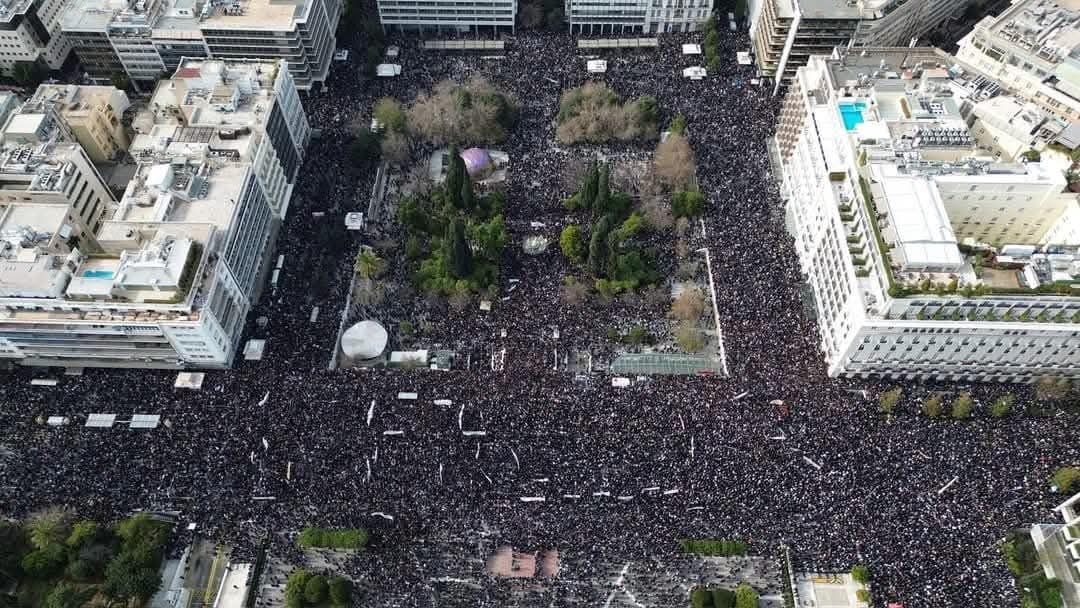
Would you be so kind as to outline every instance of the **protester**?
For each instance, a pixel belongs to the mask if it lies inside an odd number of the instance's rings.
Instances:
[[[530,33],[508,38],[504,59],[422,53],[416,40],[400,40],[402,76],[384,79],[363,78],[354,64],[334,72],[325,90],[306,99],[309,119],[323,134],[312,143],[278,248],[286,263],[276,293],[268,291],[251,315],[249,335],[268,339],[264,360],[208,373],[201,391],[172,388],[175,372],[93,369],[50,388],[29,386],[30,369],[11,372],[0,391],[0,515],[18,517],[50,504],[72,505],[82,516],[110,520],[136,509],[175,510],[200,533],[236,545],[239,556],[251,555],[269,530],[274,555],[301,563],[291,535],[306,525],[371,527],[375,547],[341,566],[359,582],[358,598],[422,597],[438,575],[418,566],[418,552],[431,564],[442,559],[424,541],[483,537],[529,551],[553,546],[565,557],[562,578],[584,578],[623,560],[676,554],[680,537],[743,539],[754,554],[775,555],[780,542],[789,544],[800,568],[837,571],[861,562],[871,567],[877,600],[896,600],[910,607],[1007,605],[1017,594],[995,545],[1010,527],[1053,518],[1045,481],[1055,464],[1080,459],[1073,421],[1026,417],[934,422],[915,414],[925,388],[908,383],[895,420],[878,414],[874,395],[893,384],[827,379],[813,320],[804,316],[796,254],[785,231],[777,187],[769,178],[766,146],[779,106],[767,87],[751,85],[752,68],[736,64],[735,52],[750,47],[745,33],[720,35],[721,71],[700,82],[684,79],[681,70],[700,61],[679,52],[695,35],[666,35],[656,51],[612,55],[604,79],[625,98],[652,94],[667,119],[683,113],[708,202],[703,224],[693,226],[694,247],[709,246],[731,378],[655,376],[619,390],[600,374],[579,377],[552,369],[554,349],[603,349],[608,309],[560,304],[558,288],[567,269],[556,249],[536,258],[523,255],[516,243],[538,230],[555,238],[567,215],[559,200],[570,194],[561,174],[569,159],[596,153],[648,154],[651,142],[567,149],[554,145],[553,124],[561,91],[590,79],[566,35]],[[366,209],[374,175],[351,179],[344,169],[353,125],[368,120],[373,102],[386,95],[408,101],[440,80],[481,74],[522,102],[521,121],[501,148],[511,155],[506,215],[513,239],[502,268],[502,299],[490,313],[448,313],[431,327],[428,343],[480,355],[506,349],[502,372],[483,364],[452,372],[328,370],[358,237],[352,235],[326,286],[317,286],[320,233],[340,230],[345,212]],[[166,424],[152,430],[83,428],[87,413],[160,413]],[[419,313],[420,296],[387,305],[387,326]],[[70,415],[71,426],[52,428],[34,422],[46,415]],[[505,587],[490,579],[487,605],[504,605]],[[1002,392],[998,387],[971,389],[983,405]],[[772,399],[784,399],[791,412],[779,423]],[[416,401],[398,400],[398,392],[417,392]],[[868,389],[869,399],[847,389]]]

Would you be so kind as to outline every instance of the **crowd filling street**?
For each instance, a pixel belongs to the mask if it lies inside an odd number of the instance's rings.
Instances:
[[[371,548],[342,566],[358,581],[360,605],[430,605],[433,573],[412,555],[428,539],[483,537],[527,551],[556,547],[568,566],[559,576],[575,577],[574,569],[679,553],[678,538],[738,538],[756,555],[775,555],[781,542],[791,547],[798,568],[829,572],[864,563],[872,570],[876,604],[894,600],[911,607],[1014,605],[1017,592],[996,545],[1010,527],[1055,519],[1046,479],[1059,464],[1080,461],[1080,446],[1071,415],[988,417],[981,409],[1006,388],[969,386],[981,407],[971,421],[931,420],[917,414],[918,396],[930,389],[910,382],[894,417],[878,413],[876,394],[896,383],[827,378],[813,320],[805,314],[796,257],[765,151],[780,105],[769,88],[751,84],[754,68],[736,64],[736,51],[750,48],[745,32],[720,34],[721,71],[697,82],[684,78],[681,69],[701,62],[679,48],[699,35],[664,35],[658,49],[610,55],[607,74],[590,76],[567,35],[530,33],[507,37],[502,59],[422,52],[416,39],[390,40],[402,47],[400,77],[363,77],[359,64],[339,64],[324,90],[306,97],[309,120],[322,134],[312,142],[277,248],[287,259],[276,293],[268,289],[252,314],[250,336],[268,340],[262,361],[238,361],[233,370],[208,372],[202,390],[174,389],[175,371],[87,369],[82,376],[61,376],[57,387],[30,386],[31,369],[9,371],[0,385],[0,515],[17,518],[49,504],[69,505],[88,518],[114,519],[137,509],[173,510],[203,534],[251,552],[269,530],[273,555],[299,560],[292,533],[307,525],[364,527],[373,531]],[[328,370],[360,235],[344,235],[344,213],[366,210],[374,175],[346,170],[352,129],[384,95],[407,101],[446,78],[463,79],[478,73],[521,102],[521,118],[502,148],[510,157],[505,215],[512,238],[502,265],[499,299],[490,312],[455,312],[433,330],[443,343],[506,353],[502,370]],[[591,79],[604,80],[624,98],[654,95],[667,123],[677,112],[685,116],[707,205],[692,246],[709,248],[730,377],[654,376],[617,389],[603,373],[580,376],[552,368],[553,350],[601,348],[611,309],[561,304],[558,291],[565,269],[557,245],[541,256],[525,256],[519,243],[538,229],[555,240],[566,215],[559,201],[571,193],[561,174],[568,158],[587,152],[555,144],[553,124],[560,92]],[[151,430],[84,428],[87,413],[160,414],[166,424]],[[327,234],[344,241],[336,269],[314,273]],[[593,147],[605,153],[639,153],[656,143]],[[53,414],[72,417],[70,426],[49,428],[36,420]],[[600,605],[570,593],[550,605]],[[497,590],[508,583],[493,578],[484,583]],[[777,398],[788,404],[786,413],[769,404]]]

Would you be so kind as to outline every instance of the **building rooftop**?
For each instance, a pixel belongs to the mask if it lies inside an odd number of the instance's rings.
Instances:
[[[52,104],[66,117],[88,113],[102,106],[111,106],[118,116],[130,107],[130,102],[124,92],[112,86],[101,86],[62,84],[41,84],[31,99],[30,104],[44,103]]]
[[[872,169],[878,173],[883,197],[878,203],[884,205],[896,237],[901,265],[907,267],[929,266],[958,269],[963,265],[964,259],[959,250],[957,240],[937,189],[928,176],[918,175],[902,175],[897,172],[895,165],[874,165]]]
[[[13,17],[25,13],[34,0],[0,0],[0,22],[9,22]]]
[[[1008,42],[1019,48],[1025,50],[1038,58],[1053,64],[1061,63],[1080,43],[1080,5],[1074,0],[1023,0],[1014,4],[999,16],[987,30],[999,40]]]
[[[232,28],[255,29],[290,29],[296,17],[303,15],[307,8],[308,0],[234,0],[230,3],[222,3],[218,4],[208,3],[204,5],[200,14],[204,27],[228,29]]]

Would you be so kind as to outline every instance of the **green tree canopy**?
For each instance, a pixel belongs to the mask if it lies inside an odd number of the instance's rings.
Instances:
[[[744,582],[738,585],[735,591],[735,608],[758,608],[758,593],[748,584]]]
[[[329,595],[330,603],[335,606],[346,606],[350,604],[352,591],[352,581],[343,577],[334,577],[329,584]]]
[[[560,247],[564,255],[572,262],[577,263],[581,263],[584,259],[586,252],[586,248],[583,235],[580,227],[576,225],[572,224],[565,226],[560,235]]]
[[[448,230],[446,237],[448,271],[454,278],[466,278],[470,275],[473,265],[472,254],[466,239],[465,222],[459,218],[455,218]]]
[[[319,605],[326,601],[328,594],[328,584],[324,576],[319,575],[315,575],[308,578],[304,587],[304,599],[306,603],[313,605]]]

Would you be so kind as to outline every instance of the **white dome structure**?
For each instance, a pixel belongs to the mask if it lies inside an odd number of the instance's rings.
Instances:
[[[388,334],[385,328],[377,321],[365,320],[355,324],[345,331],[341,340],[341,349],[346,356],[354,360],[363,360],[375,358],[382,354],[387,345]]]

